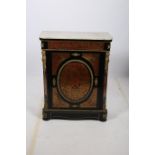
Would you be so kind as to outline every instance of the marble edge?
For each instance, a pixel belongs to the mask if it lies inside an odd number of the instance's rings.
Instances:
[[[65,40],[101,40],[112,41],[113,39],[111,35],[107,32],[70,32],[54,31],[42,31],[39,37],[40,40],[51,39],[51,40],[53,39],[60,40],[58,39],[62,40],[60,39]]]

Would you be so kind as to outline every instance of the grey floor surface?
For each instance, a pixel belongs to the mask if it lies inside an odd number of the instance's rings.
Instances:
[[[42,79],[37,77],[32,77],[28,76],[27,79],[27,155],[128,155],[128,136],[129,120],[129,115],[128,108],[129,110],[128,85],[128,78],[109,78],[108,85],[107,102],[108,114],[108,118],[107,122],[103,122],[92,120],[73,121],[69,120],[57,120],[43,121],[41,118],[41,113],[43,105],[43,96]]]

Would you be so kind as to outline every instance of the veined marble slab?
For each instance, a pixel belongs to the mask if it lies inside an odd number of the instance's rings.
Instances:
[[[40,35],[40,39],[62,39],[71,40],[69,39],[73,40],[71,39],[76,40],[101,40],[112,41],[112,36],[107,32],[67,32],[51,31],[43,31]]]

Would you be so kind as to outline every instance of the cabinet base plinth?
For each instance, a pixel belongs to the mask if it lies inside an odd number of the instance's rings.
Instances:
[[[82,120],[86,119],[91,120],[95,120],[106,121],[107,119],[107,110],[103,111],[104,110],[68,110],[52,109],[43,109],[43,120],[57,119],[61,119],[78,120]]]

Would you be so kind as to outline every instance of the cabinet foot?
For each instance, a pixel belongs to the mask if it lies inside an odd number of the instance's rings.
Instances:
[[[43,111],[43,118],[42,119],[46,121],[49,120],[50,120],[50,113]]]
[[[99,120],[102,121],[106,121],[107,119],[107,112],[108,111],[99,113]]]

